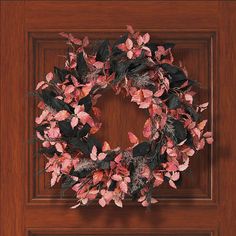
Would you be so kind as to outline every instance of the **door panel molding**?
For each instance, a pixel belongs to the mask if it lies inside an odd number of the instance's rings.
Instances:
[[[152,29],[151,35],[154,40],[163,41],[167,41],[176,43],[176,48],[177,60],[181,60],[189,69],[190,75],[194,80],[198,80],[203,88],[200,92],[201,102],[209,101],[212,105],[205,117],[209,120],[208,128],[214,130],[217,123],[214,109],[217,109],[217,104],[214,103],[213,96],[217,96],[217,91],[213,90],[216,77],[215,69],[216,55],[216,32],[201,30],[192,32],[188,30],[180,32],[173,30],[165,32],[156,29]],[[209,146],[202,152],[192,161],[195,167],[195,172],[186,174],[186,176],[191,182],[184,187],[181,185],[177,191],[170,190],[168,187],[163,187],[157,197],[161,200],[160,205],[215,205],[217,198],[217,187],[216,182],[217,164],[216,162],[217,158],[214,152],[215,143],[211,146]],[[65,52],[65,40],[58,35],[58,32],[32,32],[27,32],[27,44],[29,60],[28,75],[28,91],[33,91],[38,81],[43,79],[44,75],[52,69],[53,65],[63,65],[63,58],[57,57]],[[50,188],[49,183],[49,174],[36,174],[42,171],[44,164],[43,158],[33,157],[38,150],[37,143],[29,146],[27,163],[29,163],[27,193],[28,191],[28,205],[72,205],[76,199],[72,197],[72,193],[66,194],[62,199],[59,188]],[[91,40],[98,40],[103,38],[114,39],[122,33],[122,29],[92,29],[84,30],[74,31],[74,34],[80,36],[88,35]],[[28,139],[34,133],[33,128],[34,118],[37,114],[35,102],[31,97],[28,104]],[[136,204],[127,200],[127,204]],[[61,31],[69,31],[67,28]],[[184,177],[183,182],[188,180]],[[149,30],[141,29],[144,32]],[[197,180],[192,179],[197,177]]]

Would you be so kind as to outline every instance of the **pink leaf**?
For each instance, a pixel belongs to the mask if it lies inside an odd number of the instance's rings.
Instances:
[[[154,176],[155,180],[154,183],[154,187],[156,187],[160,185],[164,182],[164,179],[162,173],[157,173],[155,174],[154,172]]]
[[[132,34],[134,34],[134,30],[132,26],[131,25],[127,25],[127,31]]]
[[[146,200],[142,202],[142,206],[146,207],[149,206],[149,202],[148,204],[147,200]]]
[[[133,55],[133,52],[131,50],[127,52],[127,57],[130,59],[132,59]]]
[[[114,174],[111,178],[116,181],[122,181],[122,177],[120,175],[116,174]]]
[[[169,171],[177,171],[178,169],[178,168],[174,162],[169,162],[168,161],[166,170]]]
[[[114,161],[117,163],[121,163],[120,162],[122,158],[122,154],[121,153],[116,156]]]
[[[81,202],[79,202],[79,203],[69,208],[74,209],[75,209],[81,205]]]
[[[88,203],[88,198],[85,198],[81,200],[82,204],[85,205]]]
[[[187,140],[188,139],[184,139],[182,142],[178,143],[178,146],[182,146]]]
[[[51,187],[54,186],[57,181],[58,177],[56,173],[54,171],[52,174],[51,183]]]
[[[162,88],[160,89],[156,92],[155,92],[154,96],[157,97],[163,96],[161,95],[163,94],[165,90]]]
[[[78,117],[72,117],[71,122],[71,126],[73,130],[75,126],[77,126],[79,119],[78,121]]]
[[[194,150],[189,148],[186,152],[187,155],[189,156],[193,156],[195,152]]]
[[[209,144],[212,144],[213,142],[214,141],[212,137],[208,138],[206,138],[206,142]]]
[[[78,117],[83,125],[85,125],[87,123],[92,127],[94,126],[94,122],[90,115],[88,113],[81,111],[83,112],[79,112]]]
[[[128,50],[132,49],[133,45],[133,44],[132,40],[128,38],[125,43],[126,46]]]
[[[48,137],[54,139],[55,138],[59,138],[61,136],[60,131],[61,130],[57,127],[53,128],[50,128],[47,132]]]
[[[117,206],[121,208],[123,207],[123,205],[121,199],[116,200],[116,198],[114,201]]]
[[[171,180],[176,181],[179,179],[180,175],[180,173],[179,172],[175,172],[171,177]]]
[[[139,141],[137,137],[131,132],[128,132],[129,141],[133,144],[135,144],[139,143]]]
[[[85,97],[86,96],[87,96],[91,90],[92,86],[92,85],[93,84],[90,83],[86,84],[83,88],[82,86],[82,91]]]
[[[188,101],[191,105],[193,101],[193,99],[192,95],[188,94],[185,94],[184,96],[186,101]]]
[[[106,155],[105,153],[100,153],[98,156],[98,160],[100,160],[100,161],[105,159]]]
[[[204,120],[202,121],[197,125],[200,130],[203,130],[207,123],[207,120]]]
[[[68,118],[70,115],[66,110],[61,110],[63,111],[60,111],[56,114],[54,118],[56,119],[54,120],[61,121],[62,121]]]
[[[97,184],[102,180],[103,176],[103,172],[102,171],[98,171],[94,173],[93,176],[93,184],[96,185]]]
[[[36,131],[36,135],[38,139],[44,141],[44,137],[39,133],[41,132]]]
[[[122,51],[127,51],[127,48],[125,44],[123,43],[118,45],[117,44],[117,48],[118,48]]]
[[[147,33],[143,35],[143,42],[144,44],[148,43],[150,39],[150,35]]]
[[[151,198],[151,203],[154,204],[158,202],[158,200],[154,198]]]
[[[74,113],[77,114],[81,112],[82,111],[84,111],[84,106],[80,105],[76,106],[75,105]]]
[[[63,151],[63,145],[62,147],[61,143],[56,143],[55,147],[57,151],[62,153]]]
[[[82,43],[83,47],[87,47],[89,44],[89,40],[87,36],[86,35],[83,39],[83,45]]]
[[[143,39],[141,35],[139,35],[137,41],[137,42],[140,47],[143,43]]]
[[[146,108],[150,107],[152,99],[151,97],[144,100],[144,101],[140,103],[139,108],[145,109]]]
[[[180,170],[178,171],[183,171],[187,169],[189,165],[189,158],[187,158],[187,159],[183,164],[179,165],[178,169]]]
[[[152,97],[153,93],[153,92],[147,89],[142,89],[142,91],[144,98],[147,98]]]
[[[105,207],[106,203],[105,199],[103,197],[99,199],[99,204],[103,207]]]
[[[73,76],[71,76],[71,80],[72,80],[74,86],[77,87],[79,86],[78,80]]]
[[[45,84],[45,81],[42,81],[38,83],[36,87],[36,90],[38,90],[41,86]]]
[[[212,132],[208,132],[204,133],[203,137],[207,138],[212,137]]]
[[[65,92],[64,90],[65,94],[69,94],[72,93],[75,89],[76,88],[72,85],[68,85],[65,90]]]
[[[90,155],[90,158],[95,161],[97,160],[97,150],[96,146],[93,146],[92,151]]]
[[[49,82],[53,79],[53,74],[54,73],[50,72],[46,75],[46,79],[48,83]]]
[[[149,138],[150,138],[152,132],[151,129],[152,131],[151,127],[152,123],[151,124],[151,119],[149,119],[151,118],[147,119],[144,125],[143,134],[144,137]]]
[[[209,104],[207,101],[206,103],[204,103],[198,106],[201,108],[207,108]]]
[[[172,180],[169,180],[169,185],[173,188],[177,189],[176,185],[175,184]]]
[[[94,66],[98,69],[102,69],[104,67],[104,63],[99,61],[97,61],[92,65]]]
[[[127,183],[126,183],[123,181],[122,181],[119,186],[122,192],[127,193],[128,192],[128,188]]]

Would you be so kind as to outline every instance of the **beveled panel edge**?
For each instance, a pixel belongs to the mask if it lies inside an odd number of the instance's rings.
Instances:
[[[103,235],[114,235],[116,236],[125,234],[130,236],[135,235],[142,235],[146,234],[148,236],[159,236],[157,235],[164,236],[176,236],[174,235],[183,236],[218,236],[218,229],[210,229],[188,228],[171,228],[173,229],[167,228],[92,228],[55,228],[34,228],[32,229],[26,229],[27,236],[42,236],[46,235],[65,236],[73,236],[98,235],[102,236]]]

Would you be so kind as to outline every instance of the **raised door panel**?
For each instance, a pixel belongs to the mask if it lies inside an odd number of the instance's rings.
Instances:
[[[175,58],[175,64],[181,63],[186,66],[190,78],[199,82],[199,103],[210,101],[212,106],[204,114],[204,118],[209,119],[208,129],[213,129],[215,124],[214,107],[213,101],[214,83],[215,76],[213,68],[215,59],[215,34],[211,32],[184,32],[180,33],[172,32],[161,32],[154,30],[150,33],[153,40],[159,42],[172,42],[177,45],[173,51]],[[165,203],[178,204],[213,204],[216,198],[214,195],[216,188],[214,177],[218,165],[212,165],[215,161],[215,156],[213,157],[214,146],[208,146],[191,160],[190,169],[183,174],[183,181],[179,182],[179,189],[173,190],[167,185],[162,186],[156,193],[157,198],[161,199],[161,204]],[[121,96],[117,96],[108,91],[102,97],[98,104],[102,112],[103,126],[98,135],[98,139],[108,141],[112,147],[118,146],[125,147],[129,146],[127,135],[127,131],[132,131],[142,140],[142,128],[147,117],[143,110],[137,108],[137,106]],[[54,66],[63,66],[64,62],[64,55],[66,51],[66,45],[64,39],[59,36],[57,32],[40,32],[34,33],[30,32],[28,35],[28,49],[30,60],[29,69],[29,90],[33,91],[38,81],[42,80],[48,71],[52,71]],[[73,204],[74,200],[73,192],[67,191],[62,198],[59,184],[53,188],[50,187],[50,174],[44,172],[45,158],[36,156],[38,149],[37,145],[33,143],[30,147],[28,155],[29,169],[28,199],[30,204],[67,204],[65,203]],[[78,37],[88,35],[91,41],[95,41],[104,38],[112,40],[122,34],[122,32],[111,32],[107,30],[94,30],[94,32],[84,30],[80,32],[74,32]],[[28,134],[30,139],[33,133],[33,125],[34,119],[37,115],[36,104],[34,98],[29,98],[29,118],[28,122],[29,126]],[[145,32],[145,28],[141,31]]]

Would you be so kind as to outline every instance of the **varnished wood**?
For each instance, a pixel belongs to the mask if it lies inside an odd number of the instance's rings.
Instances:
[[[188,68],[189,77],[194,80],[198,80],[200,84],[199,98],[201,103],[212,100],[212,85],[213,75],[211,71],[211,67],[214,63],[209,53],[212,49],[215,53],[215,46],[210,42],[215,40],[215,35],[212,33],[200,32],[191,33],[161,32],[152,30],[152,40],[160,42],[165,41],[170,41],[177,44],[174,50],[176,64],[180,61]],[[188,173],[184,173],[184,180],[179,189],[173,191],[167,184],[161,187],[156,193],[157,197],[161,199],[160,204],[188,204],[205,205],[214,204],[217,196],[213,193],[217,189],[216,180],[211,181],[211,176],[215,176],[216,167],[212,170],[211,163],[213,160],[213,154],[210,146],[207,146],[202,152],[191,161],[191,166]],[[127,131],[133,131],[140,139],[142,136],[142,127],[146,118],[145,112],[121,96],[115,96],[112,91],[106,91],[98,103],[102,111],[103,126],[97,135],[102,140],[112,141],[112,146],[122,144],[121,147],[128,147],[130,144],[127,137]],[[33,90],[37,82],[41,80],[48,71],[52,70],[54,65],[63,66],[64,60],[62,56],[66,50],[66,46],[64,40],[55,33],[48,33],[31,33],[29,36],[29,56],[32,60],[30,67],[33,73],[28,80],[31,81],[30,86],[31,90]],[[54,204],[65,204],[65,202],[73,203],[74,199],[73,191],[67,191],[62,199],[61,196],[59,186],[50,189],[50,174],[34,174],[41,171],[46,164],[43,158],[32,160],[31,156],[37,152],[36,146],[29,154],[29,161],[33,166],[30,171],[30,182],[33,178],[34,183],[30,183],[30,196],[30,204],[36,204],[40,202],[46,204],[52,204],[51,198]],[[101,30],[97,33],[91,32],[87,30],[73,33],[79,37],[89,36],[92,44],[95,39],[107,38],[111,40],[117,37],[121,33],[115,32],[106,32],[106,29]],[[36,106],[31,98],[30,103],[28,124],[32,125],[35,116],[34,112]],[[209,121],[208,125],[209,129],[214,120],[210,109],[203,114]],[[33,134],[33,129],[29,129],[29,135]],[[199,156],[203,157],[199,160]]]
[[[234,236],[236,228],[236,179],[234,174],[236,167],[234,137],[236,126],[234,121],[236,102],[234,98],[236,83],[236,71],[235,66],[236,48],[235,43],[236,3],[232,1],[92,1],[44,1],[1,1],[1,146],[0,150],[1,224],[1,236],[35,236],[113,235],[130,235],[187,236]],[[28,95],[35,85],[53,65],[63,63],[54,55],[64,53],[63,43],[56,33],[63,31],[70,31],[80,35],[89,34],[93,39],[113,38],[122,33],[126,24],[131,24],[136,28],[150,32],[155,39],[174,41],[178,44],[175,53],[186,65],[191,76],[201,82],[200,101],[210,100],[211,105],[209,113],[204,114],[211,121],[208,128],[213,128],[215,142],[213,146],[200,153],[194,160],[192,175],[193,180],[189,180],[176,192],[164,188],[160,191],[161,203],[148,210],[135,204],[126,203],[124,209],[119,209],[111,205],[104,209],[94,205],[74,210],[68,209],[72,202],[70,193],[65,199],[60,199],[59,191],[47,187],[48,175],[37,176],[33,174],[35,170],[43,166],[42,159],[37,163],[33,154],[36,149],[29,141],[33,134],[34,102]],[[108,125],[101,131],[100,138],[109,140],[112,145],[119,144],[124,147],[128,145],[127,131],[134,131],[138,125],[137,134],[141,138],[141,128],[146,116],[132,104],[127,104],[123,98],[109,94],[101,99],[100,106],[104,107],[104,123]],[[127,119],[123,119],[122,114],[127,114]],[[107,103],[106,98],[110,99]]]

